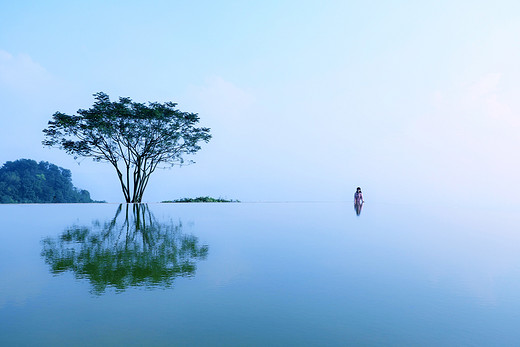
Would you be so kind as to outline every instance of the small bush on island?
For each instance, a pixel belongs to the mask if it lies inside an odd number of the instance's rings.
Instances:
[[[229,200],[221,198],[214,198],[207,196],[205,197],[187,198],[183,198],[174,200],[162,201],[162,203],[234,203],[241,202],[238,200]]]

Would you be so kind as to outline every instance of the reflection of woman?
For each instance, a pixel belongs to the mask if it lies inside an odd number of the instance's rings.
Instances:
[[[363,203],[361,202],[355,202],[354,207],[355,207],[356,215],[359,216],[360,216],[363,205]]]
[[[354,195],[354,201],[356,204],[363,203],[364,203],[362,192],[360,187],[357,187],[356,191]]]

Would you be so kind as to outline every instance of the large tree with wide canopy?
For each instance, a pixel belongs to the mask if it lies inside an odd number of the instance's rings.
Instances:
[[[161,103],[153,102],[146,104],[134,102],[129,98],[122,97],[116,102],[112,102],[107,94],[101,92],[94,95],[95,103],[91,108],[78,110],[76,115],[70,115],[60,112],[55,113],[44,132],[45,138],[42,143],[46,146],[57,147],[76,157],[89,157],[96,161],[108,162],[115,168],[126,202],[140,203],[151,174],[159,167],[185,163],[183,156],[187,154],[193,154],[201,149],[200,143],[209,141],[211,137],[209,128],[196,126],[200,119],[196,113],[182,112],[176,108],[177,104],[172,102]]]

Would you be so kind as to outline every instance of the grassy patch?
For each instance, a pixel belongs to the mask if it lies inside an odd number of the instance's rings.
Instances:
[[[207,197],[186,198],[184,198],[173,200],[162,201],[162,203],[232,203],[241,202],[238,200],[229,200],[221,198],[214,198],[206,196]]]

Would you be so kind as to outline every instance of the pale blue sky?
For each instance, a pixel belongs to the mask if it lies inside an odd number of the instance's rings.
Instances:
[[[60,150],[41,147],[42,130],[55,110],[70,113],[93,104],[92,94],[102,90],[114,98],[126,95],[137,101],[176,101],[182,110],[199,113],[202,125],[211,127],[214,139],[194,158],[196,165],[155,172],[144,198],[147,202],[207,194],[250,201],[323,200],[349,200],[357,184],[363,187],[367,200],[392,201],[398,195],[414,200],[440,201],[447,195],[465,204],[495,196],[507,202],[518,202],[520,169],[520,98],[520,4],[516,1],[369,1],[92,1],[81,3],[66,1],[21,1],[0,3],[0,162],[25,158],[48,161],[72,170],[74,185],[89,190],[94,198],[121,202],[122,195],[110,166],[83,160],[80,165]]]

